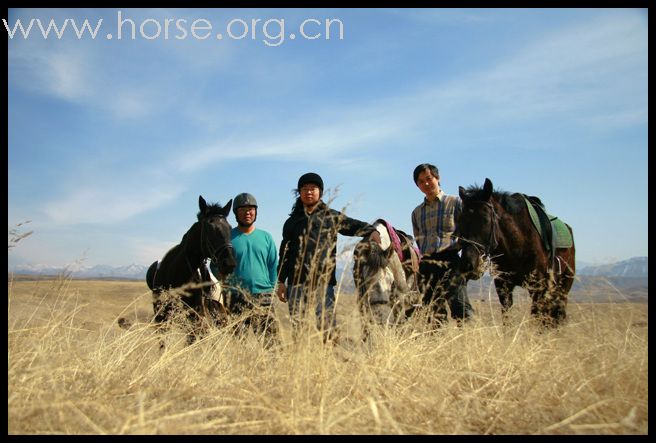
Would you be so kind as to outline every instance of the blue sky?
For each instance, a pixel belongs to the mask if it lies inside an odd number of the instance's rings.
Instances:
[[[270,232],[279,245],[283,225],[294,199],[291,192],[301,174],[311,171],[321,174],[334,207],[367,222],[383,217],[399,228],[411,233],[410,213],[423,197],[411,179],[414,166],[427,161],[438,166],[444,191],[455,195],[460,185],[482,184],[487,176],[498,189],[540,196],[548,211],[573,226],[579,262],[598,263],[647,255],[647,223],[648,19],[646,10],[621,9],[478,10],[438,9],[228,9],[121,9],[121,19],[134,21],[136,38],[131,40],[129,23],[122,28],[123,39],[116,38],[118,9],[10,10],[7,23],[11,30],[19,18],[26,28],[31,19],[54,20],[60,28],[66,19],[103,24],[94,40],[88,32],[78,39],[70,25],[60,40],[53,33],[45,40],[35,22],[28,39],[17,33],[8,42],[8,229],[29,220],[21,229],[34,232],[8,252],[10,269],[17,264],[150,264],[178,242],[195,220],[199,195],[223,204],[240,192],[254,193],[260,205],[257,226]],[[202,40],[191,35],[191,23],[201,18],[212,24],[212,37]],[[330,39],[325,39],[324,19],[337,19],[342,23],[343,40],[333,22]],[[172,20],[168,38],[162,32],[167,19]],[[187,38],[174,24],[181,19]]]

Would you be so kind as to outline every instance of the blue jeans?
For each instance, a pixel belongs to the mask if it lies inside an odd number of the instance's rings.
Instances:
[[[305,316],[309,305],[316,302],[315,313],[317,320],[317,329],[324,331],[326,337],[330,336],[337,323],[334,311],[335,297],[334,285],[328,285],[325,289],[325,291],[321,289],[309,290],[303,285],[294,285],[287,287],[286,294],[288,301],[288,306],[294,334],[296,336],[302,320]]]

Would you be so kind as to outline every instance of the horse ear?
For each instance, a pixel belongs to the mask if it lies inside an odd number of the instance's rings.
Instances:
[[[203,195],[199,195],[199,208],[202,214],[206,209],[207,208],[207,204],[205,200],[202,196]]]
[[[465,200],[467,196],[466,195],[465,188],[464,188],[461,186],[459,186],[459,195],[461,199],[461,200]]]
[[[489,178],[486,178],[483,189],[483,200],[489,200],[490,196],[492,195],[493,187],[492,183]]]
[[[227,219],[228,215],[229,215],[233,200],[231,198],[230,201],[224,206],[223,210],[223,214]]]

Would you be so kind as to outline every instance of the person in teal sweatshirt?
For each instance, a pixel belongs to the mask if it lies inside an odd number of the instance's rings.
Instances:
[[[262,335],[265,339],[267,344],[271,344],[273,340],[277,340],[278,328],[273,311],[272,297],[277,279],[278,258],[276,245],[270,233],[255,227],[258,207],[255,197],[248,193],[240,193],[233,199],[233,210],[238,225],[231,232],[231,240],[237,265],[232,274],[226,281],[225,302],[230,313],[234,315],[243,316],[243,322],[240,327],[241,331],[251,326],[256,335]]]

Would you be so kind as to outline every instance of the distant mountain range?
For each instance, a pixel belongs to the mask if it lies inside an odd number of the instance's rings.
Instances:
[[[635,257],[615,263],[595,266],[587,266],[577,270],[577,274],[581,276],[594,276],[617,277],[646,278],[648,277],[648,257]]]
[[[44,265],[17,265],[10,272],[16,274],[39,275],[58,275],[67,274],[74,278],[84,279],[89,278],[107,278],[144,280],[148,266],[136,264],[131,265],[114,267],[109,265],[56,267]],[[633,278],[648,279],[648,257],[634,257],[629,259],[615,263],[595,266],[587,266],[577,269],[577,275],[583,277]],[[344,269],[338,269],[338,281]],[[347,273],[350,274],[350,268]]]
[[[86,266],[73,265],[66,267],[58,267],[38,264],[36,265],[17,265],[9,273],[31,275],[47,275],[52,276],[65,275],[69,275],[73,278],[84,279],[124,279],[145,280],[147,266],[135,264],[115,267],[106,265]]]
[[[595,266],[590,265],[577,269],[575,280],[569,294],[569,299],[573,301],[588,302],[618,302],[627,301],[643,303],[648,302],[648,257],[634,257],[629,259],[615,263]],[[472,298],[480,294],[489,294],[493,284],[491,277],[486,273],[481,279],[468,282],[468,292]],[[496,291],[492,289],[492,297],[496,299]],[[516,287],[516,291],[526,291]]]

